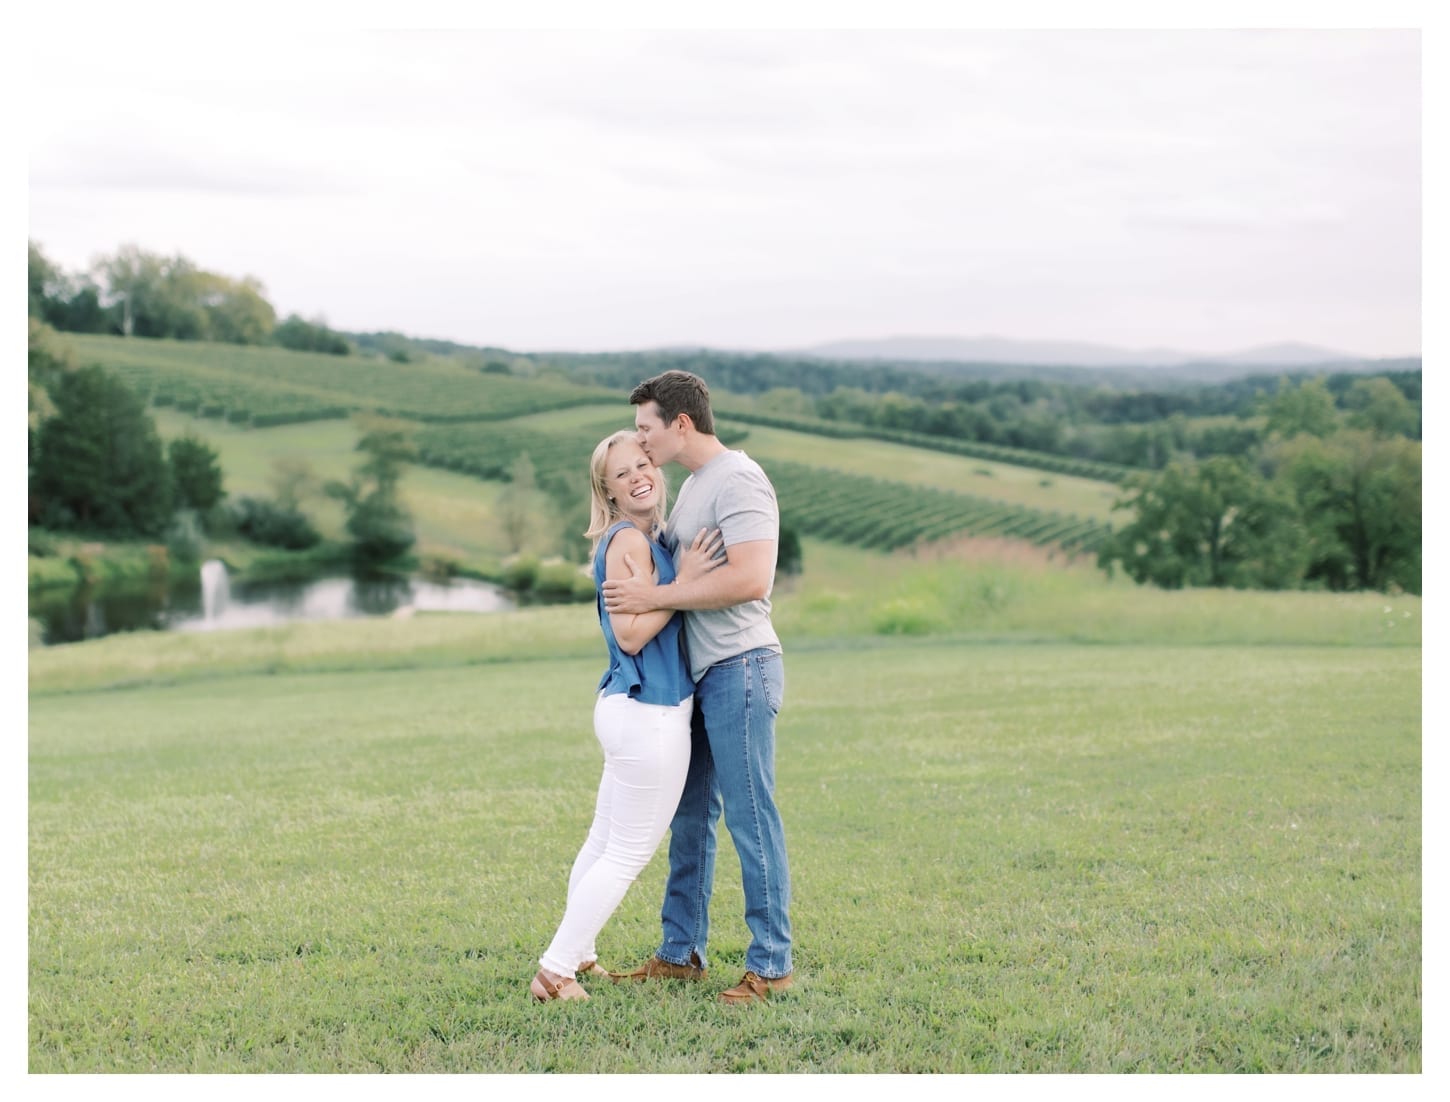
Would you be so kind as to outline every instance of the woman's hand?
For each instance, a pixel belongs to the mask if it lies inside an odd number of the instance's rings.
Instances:
[[[712,531],[701,529],[690,546],[681,555],[677,570],[676,580],[683,583],[693,581],[706,575],[727,561],[724,551],[723,537],[719,528]]]

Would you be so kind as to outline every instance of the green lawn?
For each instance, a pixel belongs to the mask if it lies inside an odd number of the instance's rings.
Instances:
[[[1107,1072],[1140,1071],[1418,1072],[1421,1068],[1420,650],[1404,636],[1338,645],[1191,643],[1163,635],[1118,645],[822,634],[790,637],[777,769],[793,864],[797,989],[776,1006],[727,1014],[713,996],[739,978],[746,942],[737,866],[726,842],[715,895],[711,975],[703,985],[618,989],[592,982],[588,1004],[533,1006],[524,987],[558,919],[569,864],[587,826],[599,759],[587,718],[602,651],[586,608],[314,626],[224,636],[111,639],[32,654],[29,773],[29,1067],[32,1072],[187,1071]],[[654,947],[664,859],[659,854],[600,938],[606,964],[633,965]],[[1166,605],[1185,597],[1207,639],[1217,630],[1191,595],[1156,595]],[[1317,622],[1298,611],[1279,618],[1307,632]]]

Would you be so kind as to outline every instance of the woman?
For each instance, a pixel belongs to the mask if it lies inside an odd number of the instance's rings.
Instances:
[[[677,612],[661,611],[638,615],[606,614],[600,602],[598,615],[611,662],[600,683],[594,711],[594,727],[605,757],[593,823],[570,873],[565,914],[529,988],[538,1002],[589,998],[574,974],[607,974],[596,961],[595,937],[658,847],[676,809],[689,763],[694,684],[690,679]],[[607,578],[630,577],[626,555],[638,569],[647,563],[661,585],[671,582],[678,574],[669,554],[655,541],[667,513],[664,475],[648,459],[631,431],[620,431],[600,442],[591,458],[591,519],[586,535],[594,539],[593,570],[597,590]],[[703,532],[681,558],[678,577],[688,581],[714,569],[719,532],[707,539]]]

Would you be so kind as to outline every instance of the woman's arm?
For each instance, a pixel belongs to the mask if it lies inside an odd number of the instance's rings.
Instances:
[[[641,570],[635,574],[629,569],[619,575],[608,574],[603,589],[605,605],[611,616],[627,616],[630,609],[637,615],[653,615],[655,610],[675,609],[690,610],[720,609],[763,598],[771,590],[777,551],[776,540],[760,540],[736,544],[728,549],[727,559],[708,575],[666,586],[657,585],[652,576]],[[631,569],[644,560],[631,553],[623,565]]]
[[[667,623],[674,614],[673,610],[664,609],[636,614],[609,612],[610,624],[620,648],[628,655],[636,655]],[[634,563],[647,563],[652,579],[655,573],[653,557],[646,538],[637,528],[629,527],[620,530],[613,538],[606,549],[605,568],[606,581],[631,576],[631,567],[626,562],[626,556]]]

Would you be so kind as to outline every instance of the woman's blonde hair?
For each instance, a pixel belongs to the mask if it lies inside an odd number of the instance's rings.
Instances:
[[[595,448],[590,461],[590,522],[584,536],[593,542],[592,553],[597,550],[600,538],[611,526],[622,518],[622,510],[609,498],[606,469],[610,452],[618,443],[627,442],[638,445],[638,437],[633,430],[620,430],[601,441]],[[662,471],[658,471],[660,493],[658,495],[651,527],[651,534],[663,528],[667,513],[667,498],[668,488]]]

